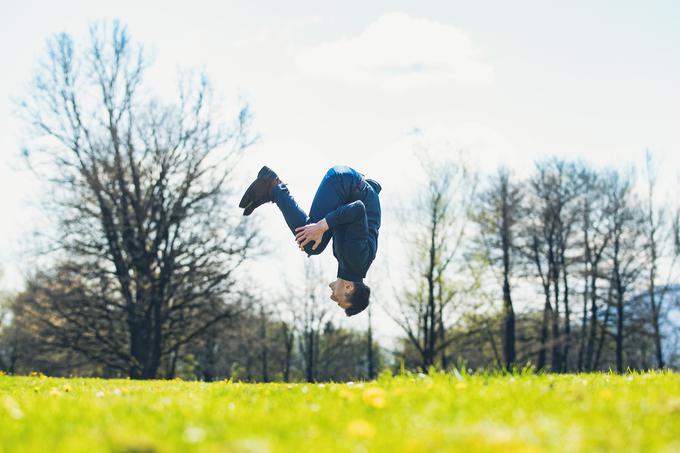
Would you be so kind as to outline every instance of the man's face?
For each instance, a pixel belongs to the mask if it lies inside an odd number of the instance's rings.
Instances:
[[[338,306],[344,310],[350,307],[351,303],[348,301],[347,294],[350,293],[353,288],[353,284],[342,279],[338,278],[338,279],[330,283],[329,287],[332,291],[330,297]]]

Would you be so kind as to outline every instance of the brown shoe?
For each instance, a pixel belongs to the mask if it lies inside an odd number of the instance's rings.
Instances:
[[[238,206],[244,209],[244,216],[250,215],[256,208],[265,203],[272,201],[272,191],[273,187],[281,182],[275,172],[266,166],[263,166],[258,173],[257,178],[253,181],[244,194]]]

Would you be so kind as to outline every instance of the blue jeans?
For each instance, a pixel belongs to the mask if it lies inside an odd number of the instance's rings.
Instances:
[[[273,200],[281,211],[288,226],[295,236],[295,228],[317,222],[339,207],[352,201],[353,190],[361,180],[361,174],[347,166],[335,166],[328,170],[321,181],[313,200],[309,215],[298,205],[285,184],[279,184],[273,188]],[[318,255],[325,249],[333,235],[333,231],[329,230],[324,233],[319,245],[313,250],[313,242],[308,243],[305,247],[305,252],[309,255]],[[367,232],[367,226],[363,228]]]

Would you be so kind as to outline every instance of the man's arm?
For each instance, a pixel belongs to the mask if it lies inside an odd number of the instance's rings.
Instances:
[[[358,200],[351,203],[340,206],[334,211],[330,213],[323,219],[316,223],[311,224],[296,228],[296,240],[299,244],[299,248],[303,251],[305,246],[310,242],[315,242],[311,250],[315,250],[318,245],[321,241],[323,234],[327,231],[341,224],[354,223],[364,217],[360,227],[362,231],[366,229],[366,215],[365,206],[362,201]]]
[[[339,207],[334,211],[326,215],[325,219],[328,226],[331,229],[340,224],[350,223],[355,221],[366,215],[366,211],[364,203],[360,200],[358,200],[351,203],[346,204]]]

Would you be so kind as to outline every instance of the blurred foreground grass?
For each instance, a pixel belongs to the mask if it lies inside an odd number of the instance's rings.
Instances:
[[[223,382],[143,381],[0,376],[0,451],[90,451],[168,452],[173,451],[307,451],[350,452],[373,451],[476,451],[521,452],[544,451],[680,451],[680,375],[667,372],[618,376],[611,374],[567,375],[478,376],[445,374],[381,377],[378,381],[362,383],[295,384],[247,384]]]

